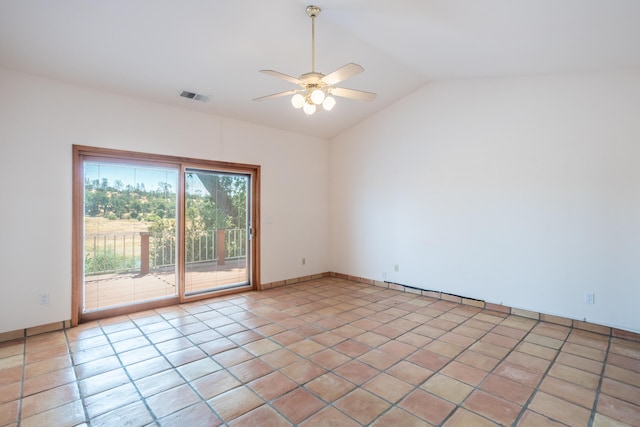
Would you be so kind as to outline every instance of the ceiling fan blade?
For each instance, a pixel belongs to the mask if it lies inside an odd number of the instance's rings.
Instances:
[[[357,64],[349,63],[325,76],[321,79],[325,84],[330,85],[334,85],[345,80],[365,71],[363,67]]]
[[[295,84],[304,86],[304,82],[303,81],[299,79],[274,70],[260,70],[260,72],[281,79]]]
[[[372,101],[377,97],[376,93],[344,88],[336,87],[330,90],[330,94],[335,96],[353,99],[365,101]]]
[[[281,97],[289,95],[292,95],[298,92],[298,90],[290,90],[288,91],[282,92],[257,98],[253,99],[253,101],[261,101],[269,99]]]

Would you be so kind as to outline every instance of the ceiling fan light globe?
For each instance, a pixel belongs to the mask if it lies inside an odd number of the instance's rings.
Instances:
[[[311,92],[310,98],[313,103],[314,104],[318,105],[322,104],[325,98],[325,94],[323,90],[319,89],[316,89]]]
[[[298,93],[299,94],[295,94],[291,99],[291,102],[294,108],[298,109],[303,107],[304,104],[305,106],[305,100],[304,96]]]
[[[316,105],[312,103],[305,103],[303,107],[303,110],[305,114],[310,115],[314,114],[316,110]]]
[[[336,104],[336,102],[335,98],[331,96],[327,96],[324,100],[322,104],[324,110],[329,111],[331,111]]]

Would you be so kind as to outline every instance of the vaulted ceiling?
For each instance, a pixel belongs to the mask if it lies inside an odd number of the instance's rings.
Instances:
[[[72,83],[226,117],[327,138],[336,135],[433,80],[487,78],[632,69],[640,69],[640,0],[228,0],[1,0],[0,5],[0,67],[31,73]],[[289,83],[258,73],[262,69],[273,69],[296,77],[311,70],[311,21],[304,10],[311,2],[323,9],[316,21],[316,70],[326,74],[351,61],[364,66],[365,72],[344,82],[341,86],[376,92],[379,96],[372,103],[339,98],[332,112],[321,111],[309,117],[292,107],[288,97],[254,103],[253,98],[294,88]],[[198,102],[177,96],[183,89],[209,96],[208,102]]]

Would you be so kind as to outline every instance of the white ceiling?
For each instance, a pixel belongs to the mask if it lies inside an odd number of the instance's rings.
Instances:
[[[444,79],[483,78],[632,69],[640,69],[640,0],[196,0],[0,0],[0,67],[32,73],[95,88],[246,121],[322,137],[332,137],[429,82]],[[316,21],[316,70],[326,74],[351,61],[364,66],[365,72],[339,85],[378,93],[377,99],[370,103],[339,98],[333,112],[319,112],[309,117],[291,107],[288,97],[253,103],[253,98],[294,88],[291,84],[257,72],[261,69],[273,69],[296,77],[311,70],[311,21],[304,9],[312,2],[323,9]],[[183,89],[211,96],[208,103],[187,100],[177,95]]]

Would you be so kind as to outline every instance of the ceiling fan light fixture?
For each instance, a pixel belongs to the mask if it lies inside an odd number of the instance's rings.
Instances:
[[[302,108],[305,104],[305,100],[304,96],[299,93],[297,93],[291,98],[291,102],[294,108],[298,109]]]
[[[306,115],[311,115],[315,113],[316,109],[316,105],[312,103],[306,102],[303,107],[303,110]]]
[[[376,97],[376,93],[338,87],[337,84],[364,71],[363,67],[354,63],[349,63],[326,75],[315,70],[315,19],[321,10],[318,6],[309,5],[306,10],[312,22],[311,29],[311,71],[303,74],[296,78],[274,70],[259,70],[265,74],[276,77],[299,86],[298,90],[290,90],[257,98],[253,101],[259,101],[291,95],[291,103],[294,108],[303,110],[307,116],[315,113],[320,104],[326,112],[332,110],[336,103],[334,96],[366,101],[373,101]]]
[[[318,105],[322,104],[325,99],[325,92],[321,89],[316,89],[311,92],[310,98],[313,103],[314,104]]]
[[[326,96],[322,104],[324,110],[329,111],[331,111],[336,104],[336,101],[334,97],[330,96]]]

